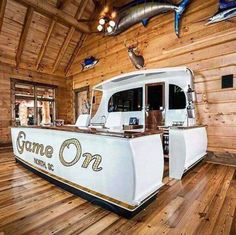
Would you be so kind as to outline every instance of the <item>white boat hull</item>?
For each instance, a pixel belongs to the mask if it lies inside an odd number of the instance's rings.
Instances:
[[[44,175],[100,199],[129,211],[134,211],[141,206],[151,197],[155,194],[163,184],[162,182],[164,166],[163,153],[160,134],[149,135],[136,138],[125,138],[84,133],[35,128],[11,128],[14,153],[18,161]]]

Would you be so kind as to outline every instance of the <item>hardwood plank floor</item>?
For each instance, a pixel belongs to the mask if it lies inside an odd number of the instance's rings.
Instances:
[[[22,167],[21,165],[15,163],[11,150],[0,151],[0,234],[89,234],[168,234],[203,235],[212,234],[216,235],[221,234],[236,234],[236,168],[229,166],[207,163],[203,162],[199,164],[185,175],[182,181],[172,180],[166,177],[165,184],[158,195],[157,199],[144,210],[132,219],[128,220],[88,202],[53,185]]]

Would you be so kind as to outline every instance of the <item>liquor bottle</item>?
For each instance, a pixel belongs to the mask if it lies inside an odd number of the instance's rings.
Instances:
[[[194,102],[195,100],[195,92],[191,87],[189,84],[188,87],[187,94],[188,102]]]
[[[189,102],[188,106],[187,107],[187,112],[188,118],[195,118],[195,109],[193,104]]]

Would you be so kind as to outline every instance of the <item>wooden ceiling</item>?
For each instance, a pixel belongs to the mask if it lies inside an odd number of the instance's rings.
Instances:
[[[44,73],[65,76],[78,52],[84,39],[91,29],[89,23],[78,21],[80,19],[91,19],[96,8],[93,0],[0,0],[0,62],[10,64],[19,68],[24,68],[39,71]]]

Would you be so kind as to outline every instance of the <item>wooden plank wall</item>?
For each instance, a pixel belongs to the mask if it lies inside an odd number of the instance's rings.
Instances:
[[[94,35],[89,36],[82,47],[79,55],[76,59],[69,74],[73,76],[74,85],[74,89],[86,86],[92,86],[113,76],[135,70],[127,57],[127,50],[124,43],[128,45],[138,44],[138,48],[145,58],[146,68],[157,68],[175,66],[187,66],[193,70],[195,74],[195,87],[197,94],[198,105],[197,106],[199,123],[208,124],[209,150],[220,151],[236,152],[236,80],[232,89],[221,89],[221,75],[234,74],[234,81],[236,72],[236,24],[231,22],[224,22],[209,26],[205,26],[206,21],[203,21],[214,14],[218,8],[218,0],[193,0],[185,14],[182,21],[181,34],[181,38],[176,38],[173,28],[173,13],[158,16],[150,21],[149,25],[145,29],[141,24],[133,27],[121,35],[114,37],[103,37],[100,35]],[[80,62],[91,54],[101,60],[96,67],[90,70],[81,72]]]
[[[20,3],[24,1],[7,0],[2,25],[0,29],[0,62],[9,64],[12,66],[18,65],[19,68],[28,69],[54,75],[65,76],[65,71],[74,52],[80,40],[81,34],[78,30],[72,31],[70,25],[65,25],[65,23],[57,19],[61,17],[56,17],[53,19],[47,15],[40,13],[36,6],[31,13],[27,20],[27,9],[26,5]],[[84,19],[89,19],[94,8],[94,4],[92,0],[87,1],[86,6],[80,11],[83,0],[75,0],[73,1],[65,1],[67,2],[62,9],[56,9],[68,17],[75,17],[77,10],[80,12],[80,17]],[[56,7],[57,0],[46,0],[45,5],[49,4],[50,8],[55,9]]]
[[[10,82],[10,78],[14,78],[18,79],[31,81],[54,85],[58,86],[56,94],[56,98],[57,118],[64,119],[67,123],[71,123],[70,115],[69,117],[68,113],[68,109],[69,109],[67,105],[71,103],[72,98],[71,97],[72,92],[71,91],[71,80],[69,79],[66,81],[64,77],[60,77],[51,75],[47,75],[40,73],[21,69],[17,70],[16,69],[5,64],[0,63],[0,145],[8,143],[11,141],[10,135],[10,131],[9,126],[11,126],[11,99]]]

